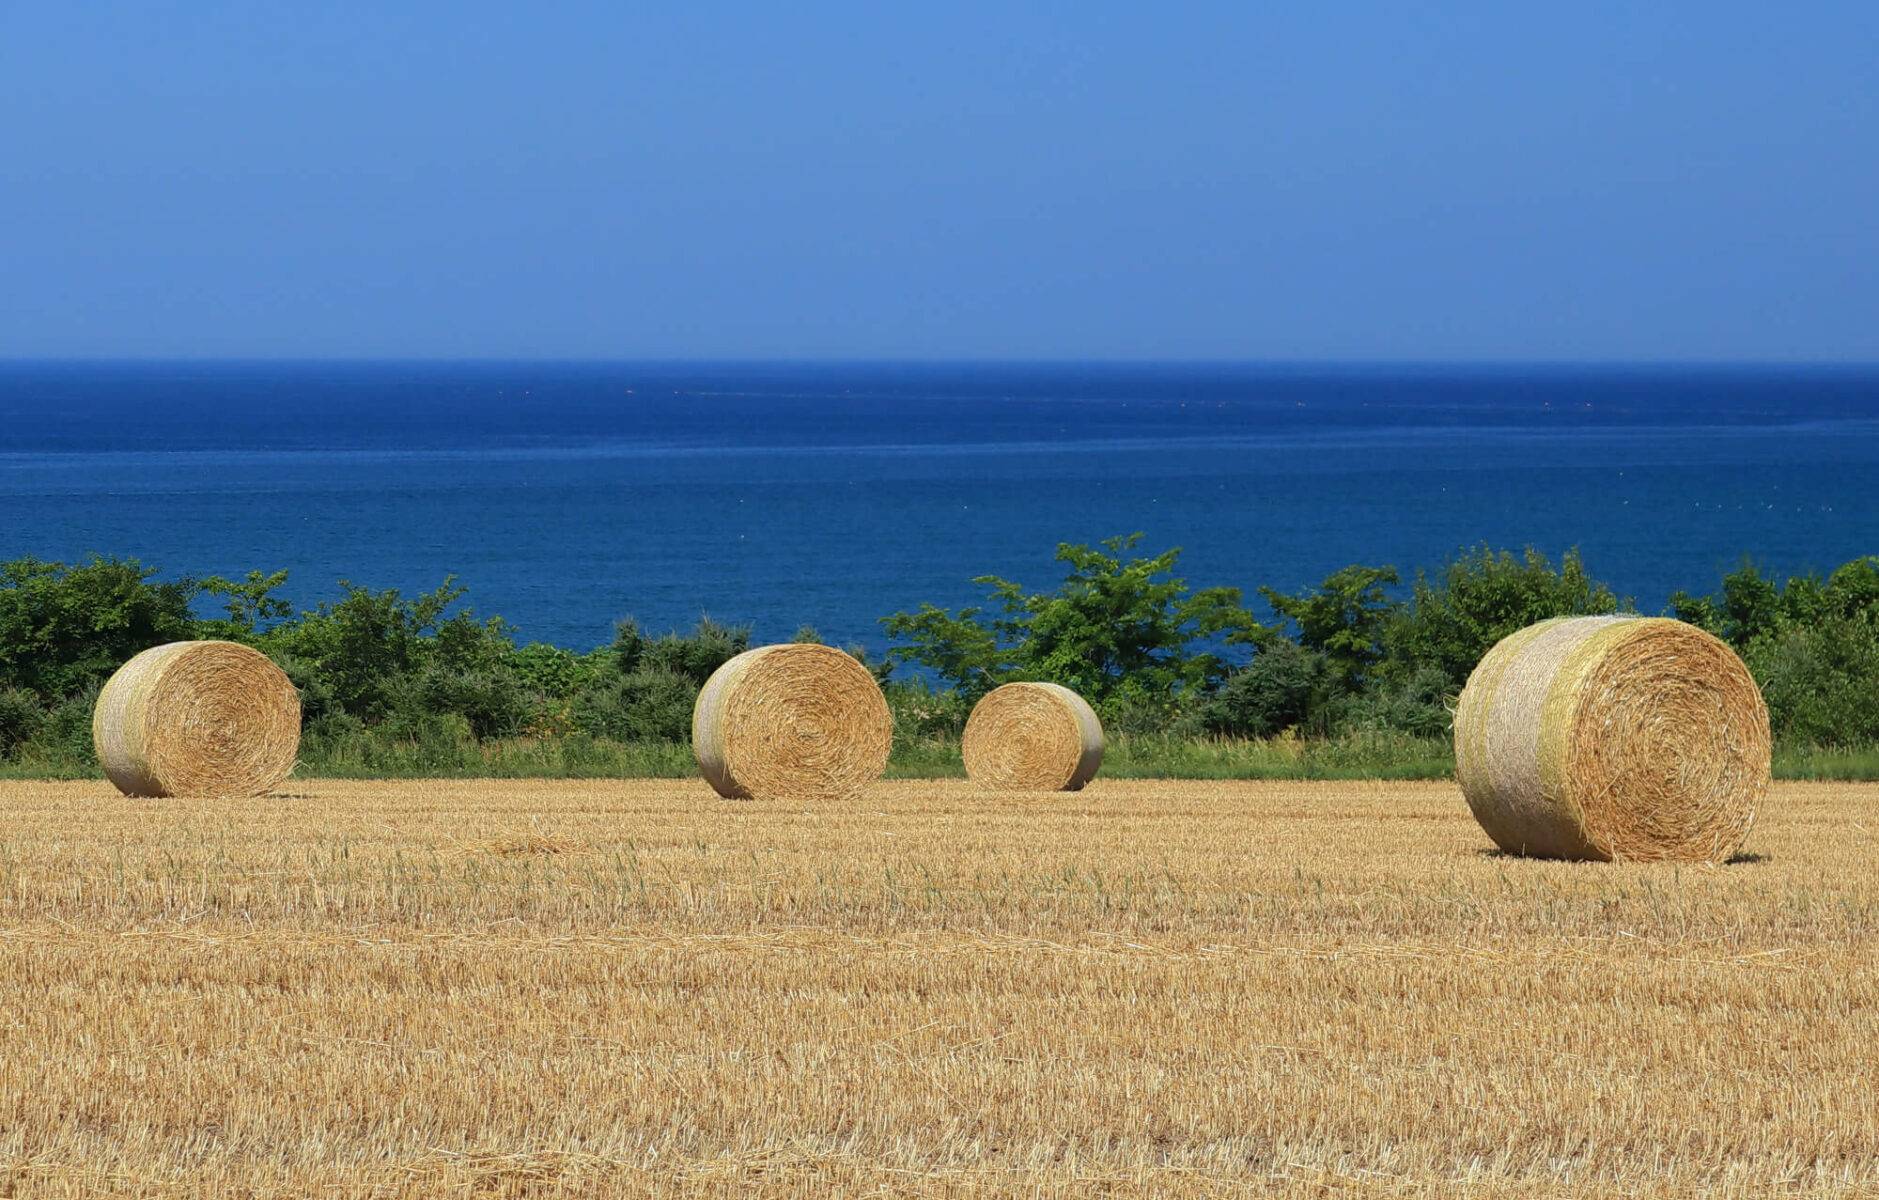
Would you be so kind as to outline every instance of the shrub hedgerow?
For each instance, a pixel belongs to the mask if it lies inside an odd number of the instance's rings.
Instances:
[[[1400,591],[1394,567],[1354,565],[1294,594],[1259,587],[1273,619],[1256,617],[1238,587],[1192,587],[1174,573],[1180,551],[1140,554],[1132,537],[1058,548],[1064,578],[1040,592],[988,575],[988,604],[951,611],[928,605],[883,620],[895,646],[872,665],[895,716],[897,762],[934,764],[955,750],[973,702],[1000,682],[1041,679],[1071,686],[1093,701],[1109,732],[1173,769],[1279,771],[1296,736],[1340,749],[1300,752],[1298,770],[1359,770],[1376,755],[1414,754],[1416,772],[1432,769],[1427,747],[1448,738],[1451,706],[1474,663],[1497,638],[1542,618],[1630,608],[1571,551],[1556,563],[1536,551],[1469,550]],[[254,571],[241,580],[164,581],[133,559],[95,559],[78,566],[24,559],[0,565],[0,761],[78,772],[93,770],[90,715],[100,683],[135,652],[163,641],[216,636],[255,645],[280,664],[301,692],[305,759],[349,772],[420,770],[586,771],[633,761],[670,769],[688,739],[695,696],[712,671],[750,646],[750,630],[702,618],[690,632],[652,635],[625,619],[609,644],[584,653],[540,643],[519,644],[506,621],[475,616],[453,579],[415,596],[341,583],[341,598],[298,614],[279,594],[287,575]],[[1828,575],[1775,580],[1749,564],[1725,575],[1715,595],[1676,594],[1669,609],[1735,644],[1760,682],[1788,762],[1819,763],[1800,748],[1831,747],[1834,771],[1856,770],[1866,748],[1879,746],[1879,556],[1850,561]],[[1224,738],[1273,747],[1252,758],[1169,748]],[[215,617],[194,615],[200,602],[220,605]]]

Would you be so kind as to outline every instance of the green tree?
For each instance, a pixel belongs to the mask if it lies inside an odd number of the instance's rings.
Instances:
[[[1483,547],[1452,560],[1438,580],[1418,572],[1410,604],[1387,619],[1383,628],[1381,673],[1394,682],[1404,682],[1431,668],[1458,690],[1479,660],[1499,639],[1537,621],[1562,616],[1611,613],[1628,607],[1607,586],[1590,577],[1577,550],[1566,552],[1556,570],[1545,555],[1530,547],[1520,556]]]
[[[96,687],[133,655],[152,646],[195,636],[196,625],[189,608],[197,586],[188,582],[153,582],[155,571],[132,559],[96,558],[75,567],[28,557],[0,564],[0,687],[29,690],[51,705]]]
[[[1124,705],[1169,704],[1210,688],[1226,675],[1231,663],[1220,651],[1226,646],[1266,644],[1278,635],[1247,612],[1238,588],[1216,587],[1190,591],[1186,581],[1173,575],[1179,548],[1144,557],[1130,554],[1142,535],[1108,539],[1098,548],[1076,544],[1060,544],[1054,557],[1069,569],[1055,591],[1031,594],[1018,583],[990,575],[973,580],[988,589],[993,608],[969,607],[953,613],[930,604],[883,618],[888,635],[906,644],[889,651],[892,660],[923,665],[972,699],[1015,678],[1056,682],[1075,689],[1096,704]]]
[[[1813,625],[1795,622],[1757,637],[1747,648],[1744,658],[1759,683],[1770,713],[1771,727],[1777,736],[1815,745],[1846,747],[1879,743],[1879,619],[1867,614],[1843,615],[1836,613]]]
[[[1341,690],[1338,671],[1322,652],[1282,639],[1260,650],[1248,665],[1227,677],[1199,708],[1200,725],[1210,733],[1249,737],[1268,737],[1293,727],[1316,733],[1323,732],[1323,717],[1333,696]]]
[[[612,650],[616,656],[620,673],[628,675],[643,671],[663,672],[690,680],[695,687],[701,687],[715,670],[725,662],[750,648],[750,628],[723,625],[707,616],[701,617],[689,636],[670,632],[657,638],[648,637],[634,619],[629,617],[618,622]]]
[[[1388,623],[1403,607],[1386,591],[1401,581],[1395,567],[1352,565],[1341,569],[1326,578],[1316,591],[1289,595],[1264,586],[1259,591],[1278,614],[1296,624],[1299,645],[1322,654],[1343,689],[1354,689],[1382,656],[1381,638]]]
[[[465,594],[450,576],[434,591],[407,599],[396,588],[375,591],[341,580],[342,600],[323,604],[297,621],[280,626],[262,639],[262,648],[278,657],[295,659],[325,687],[342,711],[369,723],[391,713],[409,675],[432,660],[431,646],[447,611]],[[456,652],[472,656],[480,635],[467,635],[459,628],[458,640],[473,644]]]
[[[1677,618],[1710,631],[1740,649],[1746,647],[1756,636],[1776,630],[1783,616],[1782,589],[1775,581],[1763,575],[1755,564],[1745,561],[1739,569],[1724,576],[1720,596],[1695,596],[1679,589],[1670,599],[1670,610]]]
[[[1825,588],[1825,594],[1832,612],[1837,616],[1879,619],[1879,556],[1868,556],[1848,562],[1837,569],[1829,576]]]
[[[975,698],[1015,676],[1017,652],[1001,643],[1004,639],[1015,643],[1022,635],[1021,623],[988,621],[981,607],[966,607],[954,613],[924,602],[917,611],[895,613],[881,620],[889,636],[912,644],[889,649],[890,660],[921,664],[969,698]],[[974,581],[982,583],[992,577],[980,577]]]
[[[1817,575],[1796,576],[1778,584],[1749,562],[1723,578],[1720,596],[1695,596],[1681,591],[1672,597],[1671,612],[1726,639],[1740,651],[1762,689],[1776,735],[1800,742],[1832,746],[1863,745],[1879,739],[1879,557],[1868,556],[1843,564],[1823,580]]]
[[[227,618],[199,622],[199,631],[202,636],[249,642],[268,628],[292,616],[292,605],[275,593],[286,584],[289,572],[282,570],[267,574],[251,569],[242,581],[233,581],[221,576],[207,576],[198,584],[201,594],[219,597],[223,600]]]
[[[1879,556],[1868,556],[1845,563],[1823,580],[1816,575],[1795,576],[1780,584],[1763,574],[1751,561],[1723,577],[1720,595],[1699,596],[1680,590],[1670,598],[1671,615],[1707,629],[1742,651],[1761,638],[1777,635],[1794,625],[1813,625],[1836,617],[1879,618]]]

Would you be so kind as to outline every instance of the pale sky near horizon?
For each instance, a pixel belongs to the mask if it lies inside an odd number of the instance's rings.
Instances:
[[[522,4],[52,3],[0,0],[0,357],[1109,358],[1879,361],[1879,4],[1333,4]]]

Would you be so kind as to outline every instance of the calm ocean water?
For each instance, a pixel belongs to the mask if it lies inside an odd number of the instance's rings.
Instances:
[[[582,648],[607,641],[614,619],[632,613],[654,629],[688,625],[703,611],[780,638],[807,622],[832,639],[883,645],[876,618],[899,608],[973,600],[970,576],[991,572],[1049,585],[1054,544],[1143,530],[1150,548],[1180,544],[1193,583],[1301,587],[1350,562],[1433,565],[1471,544],[1582,550],[1594,572],[1651,609],[1678,587],[1709,589],[1746,554],[1781,573],[1820,569],[1879,550],[1879,369],[1680,369],[1129,366],[227,364],[0,364],[0,556],[136,555],[169,575],[288,568],[295,601],[333,598],[338,580],[419,590],[457,573],[475,610],[507,616],[524,636]]]

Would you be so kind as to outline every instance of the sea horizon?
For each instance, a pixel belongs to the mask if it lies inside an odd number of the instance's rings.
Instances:
[[[700,614],[754,626],[759,640],[784,638],[806,623],[833,640],[883,648],[877,618],[927,601],[958,606],[980,596],[970,578],[995,572],[1042,590],[1056,579],[1055,545],[1143,531],[1145,551],[1180,544],[1191,583],[1300,590],[1349,562],[1396,565],[1407,577],[1474,545],[1582,552],[1592,572],[1651,612],[1679,588],[1706,592],[1746,557],[1781,575],[1825,570],[1879,547],[1879,366],[1847,363],[1608,364],[797,360],[119,360],[0,361],[0,502],[9,516],[3,557],[135,556],[168,576],[288,569],[287,596],[302,607],[336,597],[338,579],[417,592],[456,574],[478,613],[504,615],[524,637],[582,648],[605,641],[615,620],[631,614],[653,629],[688,627]]]

